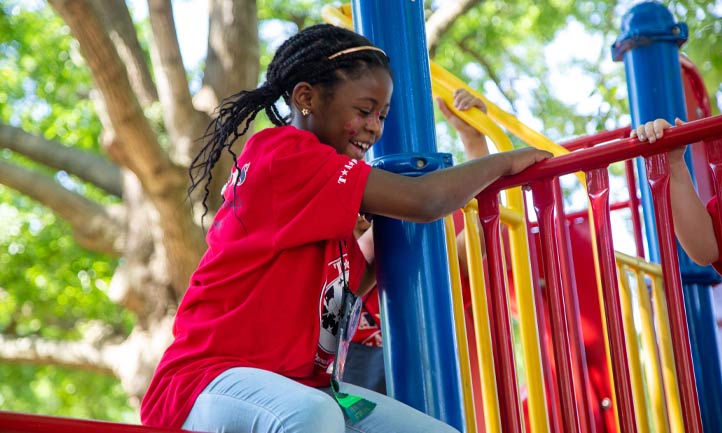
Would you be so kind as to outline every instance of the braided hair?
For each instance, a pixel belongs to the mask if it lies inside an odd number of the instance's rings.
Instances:
[[[204,190],[202,202],[205,216],[208,210],[206,200],[210,193],[209,187],[213,168],[225,149],[234,159],[235,169],[239,170],[236,155],[231,148],[234,142],[248,131],[252,122],[261,111],[265,112],[272,123],[277,126],[287,125],[290,119],[281,115],[275,104],[281,96],[289,107],[291,94],[296,84],[303,81],[323,86],[323,97],[332,96],[335,85],[343,81],[358,78],[368,70],[380,67],[391,73],[388,57],[382,52],[371,50],[360,50],[328,59],[334,54],[349,48],[372,45],[368,39],[350,30],[327,24],[321,24],[306,28],[288,39],[279,47],[267,69],[265,83],[254,90],[244,90],[225,99],[217,109],[218,115],[208,126],[202,139],[208,139],[191,164],[189,170],[191,181],[188,191],[189,196],[202,183]]]

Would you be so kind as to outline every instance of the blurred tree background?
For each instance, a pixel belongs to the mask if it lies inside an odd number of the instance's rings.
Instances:
[[[149,0],[141,15],[123,0],[0,0],[0,379],[0,409],[137,423],[137,406],[156,363],[168,341],[173,313],[204,247],[195,200],[184,201],[187,179],[185,168],[218,101],[240,89],[255,87],[279,42],[299,28],[320,22],[319,5],[335,3],[321,0],[208,0],[208,23],[207,56],[199,64],[184,68],[177,36],[197,29],[175,27],[172,6],[205,0]],[[633,2],[554,0],[483,0],[426,1],[429,44],[431,56],[498,104],[556,140],[629,124],[623,65],[610,63],[610,46],[619,33],[620,19]],[[677,19],[690,25],[690,39],[682,49],[701,70],[718,114],[722,88],[722,0],[665,2]],[[440,146],[459,155],[452,132],[441,126]],[[221,168],[216,177],[223,183],[229,167]],[[269,124],[265,119],[258,119],[256,129]]]

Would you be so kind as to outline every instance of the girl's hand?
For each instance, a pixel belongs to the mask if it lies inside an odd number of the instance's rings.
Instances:
[[[518,173],[538,162],[554,156],[549,152],[531,147],[524,147],[526,148],[517,149],[507,152],[506,153],[509,159],[509,170],[506,175],[513,175]]]
[[[639,126],[630,132],[630,137],[632,138],[636,137],[641,141],[649,141],[650,144],[663,137],[665,129],[672,127],[670,123],[664,119],[660,118]],[[683,159],[684,150],[686,149],[686,145],[670,151],[669,154],[670,162],[675,162]],[[675,120],[675,126],[682,125],[684,122],[677,117]]]

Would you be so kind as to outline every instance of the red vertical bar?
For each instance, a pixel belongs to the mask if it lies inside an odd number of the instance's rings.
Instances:
[[[487,297],[489,301],[491,323],[490,323],[492,343],[494,350],[495,373],[499,395],[499,405],[502,428],[505,433],[522,433],[521,419],[513,350],[511,326],[507,296],[501,239],[499,227],[499,205],[497,192],[481,193],[477,198],[479,210],[479,216],[484,236],[488,269]]]
[[[589,379],[580,318],[580,311],[569,236],[568,223],[564,213],[563,198],[559,178],[554,178],[553,187],[555,212],[554,216],[557,233],[557,241],[559,252],[560,273],[562,280],[562,286],[565,302],[570,344],[570,353],[572,357],[572,369],[576,394],[579,398],[577,401],[582,433],[596,433],[592,404],[588,392]]]
[[[643,258],[645,257],[641,221],[639,213],[640,207],[640,200],[637,194],[637,184],[634,172],[634,164],[632,159],[630,159],[625,161],[625,171],[629,196],[629,207],[631,214],[633,233],[636,249],[637,256]]]
[[[613,246],[609,205],[609,184],[607,167],[586,172],[587,189],[594,220],[594,228],[597,233],[597,252],[599,263],[605,315],[608,326],[608,336],[610,347],[613,374],[620,428],[620,432],[629,433],[637,432],[631,383],[629,372],[629,364],[627,356],[620,298]]]
[[[668,155],[664,153],[645,158],[648,179],[653,199],[662,269],[670,321],[672,342],[679,386],[685,430],[689,433],[703,432],[698,398],[696,388],[683,295],[680,277],[680,271],[673,231],[669,184],[669,166]]]
[[[582,431],[578,405],[579,397],[576,392],[571,353],[572,343],[569,336],[565,296],[562,286],[559,250],[556,242],[557,232],[554,216],[554,197],[552,179],[532,184],[532,193],[539,226],[542,254],[542,261],[545,274],[545,285],[541,291],[546,291],[553,339],[553,348],[556,365],[557,388],[560,398],[562,431],[566,433],[574,433]]]
[[[540,351],[542,370],[544,378],[546,397],[549,419],[550,432],[556,432],[560,431],[561,413],[555,377],[553,372],[554,368],[553,351],[549,351],[549,344],[552,338],[548,319],[549,315],[548,310],[548,302],[545,298],[546,292],[541,290],[541,286],[540,281],[543,276],[543,270],[538,268],[541,261],[537,247],[537,234],[531,230],[532,225],[527,223],[527,239],[529,239],[529,247],[532,276],[532,280],[534,288],[535,307],[537,318],[537,326],[540,331]]]

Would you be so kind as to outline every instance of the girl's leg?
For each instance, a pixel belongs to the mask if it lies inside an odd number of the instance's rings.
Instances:
[[[207,432],[245,433],[344,433],[344,420],[341,410],[333,398],[318,389],[306,386],[277,374],[263,370],[251,368],[233,368],[224,372],[211,382],[198,397],[183,426],[187,430]]]
[[[346,432],[353,433],[459,433],[456,429],[407,405],[385,395],[350,384],[344,382],[341,386],[341,391],[362,397],[377,404],[371,413],[365,418],[354,424],[347,423]],[[329,388],[323,388],[327,392],[331,392]]]

